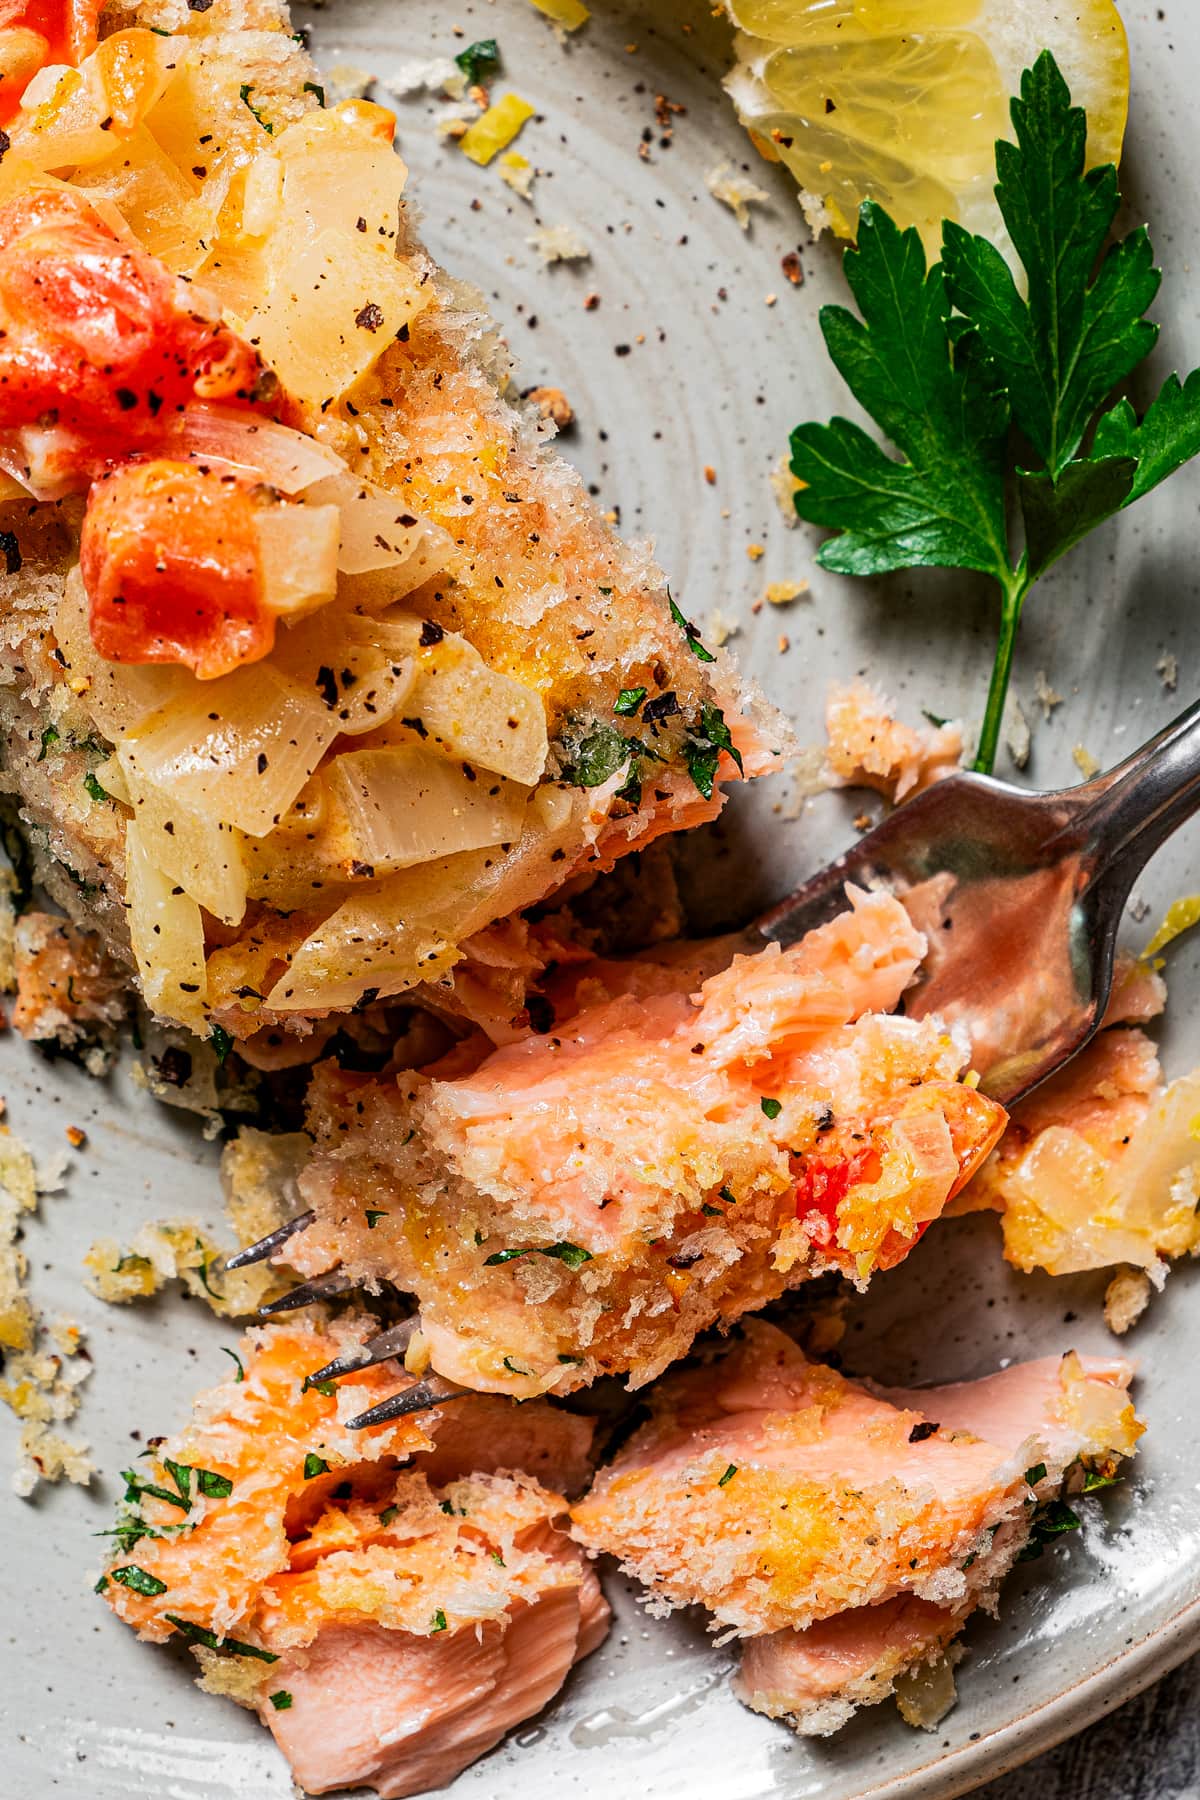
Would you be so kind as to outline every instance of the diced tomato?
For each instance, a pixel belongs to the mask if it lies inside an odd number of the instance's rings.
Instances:
[[[874,1146],[866,1145],[847,1159],[829,1162],[805,1158],[803,1162],[795,1195],[795,1209],[797,1218],[804,1218],[815,1212],[823,1216],[832,1230],[836,1228],[838,1208],[853,1186],[878,1181],[882,1173],[881,1159]]]
[[[252,481],[192,464],[157,460],[130,464],[101,476],[91,488],[82,531],[80,557],[93,641],[100,654],[115,663],[182,663],[207,680],[267,654],[274,642],[275,618],[264,605]]]
[[[23,194],[0,208],[0,428],[59,427],[70,439],[62,453],[79,488],[103,468],[149,444],[167,419],[193,398],[256,405],[273,399],[276,386],[255,353],[173,275],[132,240],[122,241],[96,214],[82,195],[64,189]]]
[[[77,66],[96,46],[98,19],[104,0],[0,0],[0,31],[19,29],[37,34],[45,44],[37,59],[24,62],[0,82],[0,123],[5,123],[15,115],[24,90],[39,68],[52,64],[70,63]]]

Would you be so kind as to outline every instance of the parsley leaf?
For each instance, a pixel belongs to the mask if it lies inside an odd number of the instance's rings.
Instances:
[[[328,1463],[316,1453],[310,1452],[306,1454],[303,1466],[303,1478],[308,1481],[328,1471]]]
[[[606,723],[598,725],[569,747],[569,759],[563,768],[563,779],[572,785],[588,788],[599,786],[610,779],[628,761],[644,754],[643,748],[636,740],[625,737],[615,726]]]
[[[858,426],[843,418],[798,427],[791,435],[791,471],[806,484],[795,496],[796,511],[806,520],[839,529],[840,535],[822,545],[817,561],[839,574],[870,575],[926,564],[974,569],[1000,577],[1008,571],[1004,495],[1008,405],[970,333],[951,348],[947,339],[950,304],[941,267],[928,268],[917,229],[900,230],[883,209],[868,201],[861,210],[857,249],[846,252],[843,265],[862,318],[839,306],[823,307],[819,321],[831,357],[856,398],[882,427],[906,460],[892,459]]]
[[[613,706],[613,713],[622,716],[632,716],[636,714],[647,693],[645,686],[640,686],[621,690]]]
[[[777,1098],[769,1097],[760,1097],[760,1107],[763,1114],[770,1120],[776,1120],[782,1111],[782,1104]]]
[[[546,1246],[529,1246],[521,1248],[509,1248],[494,1253],[484,1260],[484,1267],[498,1266],[531,1254],[537,1254],[560,1261],[568,1268],[575,1269],[592,1259],[592,1253],[570,1241],[562,1241]]]
[[[239,1355],[234,1351],[222,1346],[223,1353],[230,1357],[236,1366],[235,1383],[239,1384],[245,1381],[245,1370]]]
[[[430,1628],[430,1635],[435,1634],[447,1630],[447,1619],[444,1611],[439,1608],[433,1615]]]
[[[729,1464],[720,1478],[717,1484],[718,1488],[722,1488],[728,1484],[737,1473],[737,1465]]]
[[[215,1633],[177,1615],[168,1613],[163,1616],[190,1642],[197,1643],[216,1651],[222,1651],[259,1660],[269,1664],[279,1661],[278,1655],[253,1645],[231,1638],[221,1638]]]
[[[1015,258],[950,220],[943,223],[943,260],[929,269],[915,230],[901,231],[877,203],[862,206],[857,247],[845,252],[844,269],[859,310],[825,307],[820,322],[831,357],[855,396],[899,453],[897,457],[847,418],[799,425],[790,438],[798,515],[836,533],[819,550],[819,563],[837,573],[866,577],[923,565],[973,569],[997,582],[1000,601],[997,648],[974,768],[990,773],[998,748],[1017,632],[1028,591],[1080,539],[1200,453],[1200,374],[1169,378],[1141,420],[1125,399],[1102,412],[1109,397],[1151,350],[1159,328],[1144,316],[1161,283],[1145,228],[1105,247],[1121,201],[1114,167],[1086,169],[1087,124],[1049,51],[1024,76],[1011,108],[1016,141],[996,144],[997,196]]]
[[[291,1710],[293,1704],[293,1696],[288,1690],[278,1690],[269,1696],[272,1707],[277,1711]]]
[[[1008,392],[1014,419],[1055,481],[1078,450],[1096,408],[1151,350],[1159,329],[1142,317],[1161,284],[1144,227],[1109,248],[1096,267],[1120,202],[1116,169],[1110,165],[1085,172],[1087,126],[1084,111],[1071,105],[1068,87],[1052,56],[1045,54],[1022,77],[1021,94],[1010,107],[1017,141],[996,144],[997,199],[1014,246],[1028,277],[1028,299],[1023,298],[1007,263],[992,244],[948,220],[944,226],[944,259],[948,289],[955,305],[973,323]]]
[[[717,658],[702,644],[698,627],[686,618],[668,591],[669,611],[672,620],[684,634],[688,647],[698,660],[705,663],[714,663]]]
[[[233,1046],[234,1040],[231,1033],[218,1023],[214,1023],[211,1028],[209,1041],[214,1051],[219,1066],[223,1066]]]

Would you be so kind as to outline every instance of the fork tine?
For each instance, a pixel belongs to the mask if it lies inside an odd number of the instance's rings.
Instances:
[[[336,1296],[361,1285],[356,1279],[340,1270],[335,1270],[303,1283],[278,1299],[259,1308],[259,1317],[268,1317],[287,1312]]]
[[[387,1422],[405,1415],[428,1409],[464,1395],[469,1391],[437,1375],[432,1375],[413,1384],[348,1421],[347,1429],[356,1430]]]
[[[402,1323],[367,1340],[358,1352],[336,1358],[308,1376],[307,1380],[310,1386],[320,1381],[335,1380],[346,1374],[373,1366],[405,1352],[419,1324],[419,1315],[415,1314]]]
[[[266,1259],[294,1235],[311,1224],[316,1214],[312,1208],[280,1226],[256,1242],[223,1260],[223,1269],[231,1271],[246,1267]]]

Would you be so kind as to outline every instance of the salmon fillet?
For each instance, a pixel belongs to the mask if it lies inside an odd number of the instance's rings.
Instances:
[[[832,1268],[859,1282],[899,1262],[998,1138],[1004,1111],[961,1080],[966,1057],[937,1023],[892,1015],[925,947],[900,904],[886,895],[851,892],[848,912],[786,951],[773,947],[700,977],[696,954],[585,966],[551,1031],[493,1051],[467,1044],[445,1065],[381,1080],[321,1065],[312,1085],[309,1124],[318,1146],[299,1186],[316,1219],[287,1243],[287,1263],[309,1277],[338,1267],[369,1288],[386,1281],[418,1297],[424,1342],[437,1371],[470,1387],[524,1394],[575,1389],[603,1373],[626,1372],[640,1385],[684,1353],[698,1331],[762,1305],[788,1287]]]
[[[728,782],[773,766],[787,738],[781,723],[683,617],[647,552],[623,545],[549,441],[545,420],[517,404],[504,349],[479,295],[434,267],[416,237],[386,109],[357,100],[330,109],[280,0],[122,0],[57,8],[38,0],[0,106],[8,146],[0,176],[0,547],[0,723],[6,748],[4,784],[32,837],[39,875],[66,910],[97,927],[159,1016],[241,1037],[335,1013],[446,973],[479,931],[663,834],[715,816]]]
[[[440,1786],[552,1698],[572,1665],[602,1642],[610,1616],[594,1572],[567,1534],[565,1490],[578,1490],[590,1471],[591,1422],[539,1402],[520,1407],[499,1397],[467,1396],[445,1407],[356,1433],[344,1421],[397,1386],[398,1368],[383,1365],[316,1388],[305,1384],[306,1371],[362,1344],[371,1322],[350,1315],[333,1324],[271,1325],[246,1335],[234,1375],[196,1400],[192,1421],[177,1437],[161,1441],[126,1475],[127,1489],[99,1590],[117,1614],[152,1642],[183,1636],[202,1663],[202,1685],[255,1708],[280,1745],[300,1786],[313,1794],[368,1783],[386,1800]]]
[[[988,1604],[1071,1467],[1096,1466],[1109,1473],[1142,1432],[1127,1396],[1131,1365],[1069,1356],[1019,1365],[978,1381],[915,1391],[877,1389],[810,1361],[782,1330],[756,1319],[733,1348],[660,1382],[650,1398],[651,1416],[573,1509],[575,1535],[589,1550],[610,1552],[646,1586],[653,1610],[701,1603],[728,1632],[747,1641],[737,1691],[754,1709],[790,1718],[801,1731],[836,1730],[857,1705],[884,1698],[907,1671],[936,1659],[977,1605]]]

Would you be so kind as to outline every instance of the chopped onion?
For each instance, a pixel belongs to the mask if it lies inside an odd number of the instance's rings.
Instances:
[[[92,642],[88,620],[88,602],[78,564],[69,573],[56,618],[55,633],[64,665],[64,677],[106,738],[115,742],[159,709],[202,688],[188,670],[168,665],[125,665],[107,661],[97,653]]]
[[[470,643],[462,637],[448,635],[424,654],[406,712],[422,721],[430,746],[481,765],[528,787],[537,784],[543,772],[549,748],[544,701],[534,689],[488,666]]]
[[[333,740],[344,729],[335,710],[263,661],[243,668],[217,680],[194,684],[193,691],[144,720],[129,739],[130,758],[139,776],[172,792],[186,805],[258,837],[267,834],[287,812]]]
[[[139,840],[156,865],[200,905],[227,924],[237,925],[244,915],[247,895],[246,871],[241,852],[242,834],[227,824],[181,803],[175,794],[140,774],[126,745],[117,750],[116,762],[127,789],[127,802],[133,809]],[[108,782],[101,776],[102,784],[111,792]]]
[[[340,514],[335,505],[278,504],[261,507],[255,518],[263,583],[263,600],[269,610],[282,618],[297,619],[326,605],[336,595]]]
[[[324,230],[314,241],[299,248],[282,267],[266,299],[246,323],[246,332],[292,396],[317,407],[339,397],[369,369],[402,327],[410,323],[433,299],[432,287],[410,262],[395,258],[389,246],[358,232],[352,222]]]
[[[186,1024],[198,1031],[205,1031],[207,986],[203,924],[199,907],[157,864],[143,840],[139,824],[132,820],[126,829],[126,892],[131,940],[140,975],[143,995],[148,1007],[159,1016]]]
[[[333,758],[327,777],[332,793],[344,808],[358,859],[380,874],[460,852],[518,840],[521,834],[527,791],[498,777],[482,776],[465,765],[459,768],[413,745],[357,751]]]
[[[535,903],[572,870],[576,852],[600,826],[588,820],[588,799],[581,791],[547,787],[535,791],[528,804],[522,837],[506,854],[487,849],[468,851],[412,867],[351,896],[305,940],[268,996],[268,1005],[276,1011],[319,1012],[353,1006],[370,990],[389,996],[436,977],[460,958],[462,942],[496,918]]]
[[[271,663],[306,691],[318,695],[332,710],[338,732],[352,736],[373,732],[386,722],[408,701],[415,677],[415,659],[396,654],[390,645],[378,642],[370,621],[342,613],[326,611],[278,636]]]
[[[304,491],[306,503],[332,503],[340,508],[342,526],[337,567],[346,574],[364,573],[383,568],[404,568],[408,584],[392,591],[391,598],[395,600],[436,573],[446,562],[441,546],[449,547],[448,536],[412,515],[401,498],[376,485],[354,477],[345,466],[339,473],[325,477]]]
[[[143,126],[114,149],[106,160],[74,175],[72,185],[84,191],[93,203],[102,198],[114,205],[126,226],[132,230],[143,247],[177,273],[193,274],[208,254],[201,241],[208,212],[205,198],[197,197],[188,181]]]
[[[345,111],[310,114],[287,129],[281,140],[278,153],[283,170],[283,227],[279,232],[280,248],[289,256],[301,239],[314,239],[326,231],[344,232],[350,226],[370,241],[392,248],[396,238],[401,200],[407,174],[406,165],[391,146]]]
[[[182,458],[212,459],[255,474],[287,495],[295,494],[330,475],[346,472],[344,462],[336,453],[305,433],[244,411],[198,402],[190,404],[172,427],[161,454]]]

